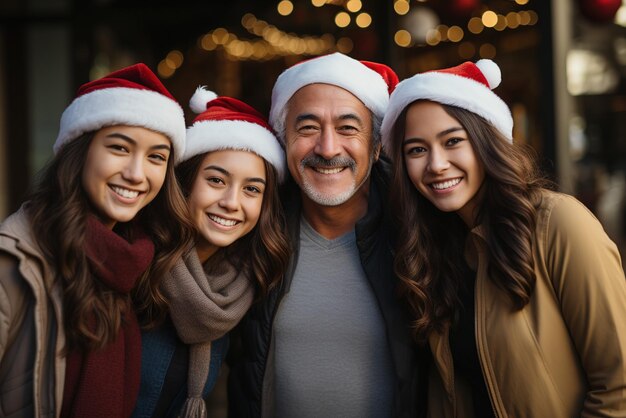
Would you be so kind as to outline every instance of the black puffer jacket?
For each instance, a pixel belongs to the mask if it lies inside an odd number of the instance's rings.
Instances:
[[[417,417],[425,415],[425,383],[427,374],[423,367],[420,354],[410,335],[408,314],[402,302],[396,299],[397,281],[393,273],[390,239],[391,230],[388,209],[389,163],[381,159],[372,167],[368,213],[356,225],[356,237],[362,265],[378,301],[387,329],[387,337],[394,366],[396,381],[393,417]],[[270,414],[262,398],[272,396],[264,393],[263,385],[273,386],[271,373],[266,374],[267,365],[274,360],[269,359],[274,317],[281,299],[289,290],[298,257],[300,214],[300,192],[293,183],[286,194],[285,204],[290,237],[295,248],[290,267],[280,287],[276,289],[261,303],[255,304],[238,327],[240,342],[232,359],[228,385],[229,417],[244,417],[267,418]]]

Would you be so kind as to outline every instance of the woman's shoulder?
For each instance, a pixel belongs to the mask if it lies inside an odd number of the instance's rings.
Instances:
[[[573,217],[579,220],[581,217],[597,220],[595,216],[583,203],[573,196],[565,193],[542,189],[541,194],[541,200],[537,209],[540,220],[552,222],[571,219]]]
[[[590,242],[596,239],[604,240],[608,239],[603,227],[591,210],[580,201],[573,196],[564,193],[546,190],[542,190],[541,200],[537,212],[537,231],[547,239],[555,239],[561,241],[572,241],[581,243]]]
[[[23,206],[18,210],[10,215],[0,223],[0,237],[4,237],[15,240],[25,240],[31,233],[32,229],[30,225],[26,208]]]
[[[47,280],[52,279],[51,267],[44,255],[38,243],[31,226],[29,217],[24,206],[3,221],[0,225],[0,254],[13,260],[19,270],[20,277],[22,277],[34,286],[46,286]]]
[[[14,254],[19,256],[25,254],[39,258],[43,258],[41,254],[41,250],[33,231],[28,213],[24,205],[20,209],[12,214],[0,223],[0,249]]]

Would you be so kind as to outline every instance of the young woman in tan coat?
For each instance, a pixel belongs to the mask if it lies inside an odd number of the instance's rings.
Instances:
[[[166,307],[159,282],[191,242],[193,231],[184,199],[174,176],[174,162],[184,152],[185,124],[182,109],[153,73],[144,64],[137,64],[83,85],[75,99],[62,114],[60,131],[54,146],[55,156],[42,172],[27,202],[0,225],[0,417],[130,417],[139,389],[141,346],[138,316],[148,321]]]
[[[618,250],[591,212],[573,197],[546,190],[530,158],[512,140],[512,116],[506,104],[490,90],[500,84],[500,70],[493,61],[483,60],[451,68],[416,75],[400,83],[392,95],[382,127],[385,146],[395,163],[393,192],[400,226],[394,266],[401,280],[401,289],[414,314],[414,334],[418,341],[429,345],[432,355],[428,404],[430,417],[615,417],[626,416],[626,284]]]

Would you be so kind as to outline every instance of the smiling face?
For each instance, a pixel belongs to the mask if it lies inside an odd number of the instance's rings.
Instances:
[[[199,232],[199,236],[196,247],[200,260],[204,263],[218,248],[228,246],[251,231],[256,225],[259,219],[266,185],[266,176],[264,160],[256,154],[247,151],[224,150],[206,153],[192,186],[188,202],[192,216]]]
[[[82,185],[95,212],[105,225],[111,228],[118,222],[127,222],[133,219],[139,211],[151,202],[159,192],[164,182],[171,148],[171,143],[166,135],[140,127],[120,126],[105,127],[96,132],[89,147],[82,175]]]
[[[285,136],[288,167],[294,179],[304,193],[304,198],[315,204],[323,206],[340,206],[356,195],[367,192],[362,188],[368,179],[372,164],[377,159],[379,150],[374,148],[372,142],[372,119],[370,111],[354,95],[343,89],[329,84],[311,84],[300,89],[291,98],[287,106]]]
[[[479,191],[485,179],[484,165],[478,159],[466,131],[457,120],[449,115],[440,104],[428,101],[419,101],[409,106],[406,115],[406,125],[403,146],[403,154],[409,178],[420,193],[441,211],[458,213],[467,225],[473,225],[479,199]]]

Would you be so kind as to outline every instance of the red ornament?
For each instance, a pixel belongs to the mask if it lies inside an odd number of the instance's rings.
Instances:
[[[579,0],[580,9],[583,15],[590,20],[599,23],[606,23],[612,21],[622,4],[622,0]]]
[[[477,9],[480,3],[480,0],[453,0],[449,6],[449,10],[454,16],[459,17],[467,17],[471,15],[473,11]]]

